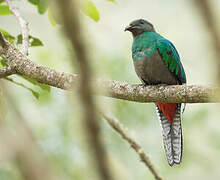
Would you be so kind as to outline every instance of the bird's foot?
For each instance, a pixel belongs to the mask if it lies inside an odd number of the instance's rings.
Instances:
[[[143,87],[149,86],[147,85],[149,84],[141,83],[143,84],[138,84],[138,86]]]

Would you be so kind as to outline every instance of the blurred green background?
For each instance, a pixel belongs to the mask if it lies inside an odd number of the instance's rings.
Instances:
[[[124,81],[130,83],[140,83],[135,73],[131,57],[132,34],[123,32],[125,26],[135,19],[143,18],[153,23],[157,31],[162,35],[172,41],[178,50],[187,75],[187,84],[211,85],[215,83],[214,54],[209,36],[192,1],[188,0],[118,0],[114,3],[103,0],[93,0],[100,14],[100,20],[96,23],[82,13],[80,18],[83,24],[91,62],[96,77]],[[128,128],[129,132],[143,148],[162,177],[172,180],[198,179],[203,180],[220,178],[219,164],[220,160],[219,104],[187,104],[183,117],[183,129],[184,145],[183,160],[181,165],[172,167],[168,166],[163,148],[161,131],[153,103],[142,104],[104,97],[97,97],[97,104],[103,107],[106,112],[110,113]],[[82,130],[79,102],[66,91],[51,87],[51,92],[44,91],[16,76],[11,77],[31,87],[41,94],[39,101],[26,89],[7,82],[10,90],[13,94],[19,109],[36,137],[37,142],[43,150],[50,163],[56,171],[64,173],[66,178],[75,180],[88,179],[96,179],[93,168],[89,168],[87,152],[87,143]],[[30,34],[41,39],[44,44],[42,47],[30,48],[29,58],[36,62],[60,71],[75,73],[77,69],[71,65],[71,50],[67,40],[65,40],[59,25],[54,27],[50,24],[47,14],[39,15],[35,7],[23,0],[15,1],[22,14],[29,23]],[[112,168],[119,179],[133,180],[154,179],[152,175],[136,154],[122,138],[103,120],[101,124],[102,135],[111,161]],[[22,179],[12,160],[0,160],[0,180]],[[15,35],[19,34],[19,26],[14,16],[0,16],[0,27]],[[217,20],[220,15],[220,0],[212,0],[213,7]],[[13,119],[13,115],[9,108],[6,118]],[[73,98],[73,102],[68,101]]]

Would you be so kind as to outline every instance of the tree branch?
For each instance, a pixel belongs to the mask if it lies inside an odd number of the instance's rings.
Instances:
[[[160,177],[155,169],[152,164],[149,158],[145,153],[141,147],[134,139],[130,137],[119,122],[114,118],[107,115],[103,113],[102,114],[102,115],[104,118],[113,129],[120,134],[122,138],[128,142],[132,148],[136,151],[139,156],[141,160],[149,169],[154,176],[156,180],[162,180],[162,178]]]
[[[128,84],[128,83],[110,80],[98,80],[95,87],[103,89],[106,91],[99,92],[99,94],[119,99],[144,103],[149,102],[157,102],[196,103],[215,103],[220,102],[220,98],[218,96],[220,89],[216,87],[206,86],[192,85],[188,86],[184,85],[162,86],[145,86],[132,84]],[[42,66],[32,61],[25,56],[12,44],[4,39],[0,32],[0,56],[4,58],[12,70],[19,74],[26,76],[37,81],[48,85],[66,90],[71,90],[72,85],[78,83],[78,76],[75,74],[60,72],[50,68]]]
[[[103,95],[119,99],[144,103],[149,102],[157,102],[184,103],[203,103],[214,102],[212,103],[220,102],[220,98],[216,98],[220,89],[207,86],[192,85],[188,86],[184,85],[175,85],[163,86],[165,85],[157,86],[146,86],[124,83],[123,83],[116,81],[109,80],[107,81],[100,81],[97,85],[102,87],[107,91]]]
[[[17,73],[21,75],[23,75],[35,80],[41,83],[47,84],[51,86],[57,87],[63,89],[67,90],[66,89],[70,90],[73,83],[76,79],[77,75],[72,75],[68,73],[58,72],[54,70],[47,67],[42,66],[30,60],[24,55],[12,44],[4,39],[1,33],[0,34],[0,55],[13,70]]]
[[[29,35],[28,22],[26,22],[20,14],[20,12],[19,12],[17,7],[15,6],[14,5],[11,0],[6,0],[7,3],[10,9],[10,10],[14,15],[17,19],[20,25],[22,37],[22,50],[21,50],[24,55],[28,55],[29,41]]]
[[[15,74],[14,68],[13,70],[11,67],[3,67],[1,68],[0,69],[0,78],[6,77],[10,75]]]

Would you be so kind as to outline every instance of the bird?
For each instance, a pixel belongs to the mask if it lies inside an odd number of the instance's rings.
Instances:
[[[141,81],[144,86],[151,85],[182,85],[186,83],[186,77],[185,72],[178,53],[175,47],[172,42],[168,40],[156,32],[154,26],[149,22],[143,19],[138,19],[131,22],[125,29],[125,31],[130,31],[133,37],[132,50],[132,57],[135,70],[137,75]],[[164,148],[168,163],[171,167],[175,164],[180,164],[182,160],[183,144],[183,140],[181,122],[181,103],[168,103],[156,102],[155,104],[157,113],[162,129],[162,133]]]

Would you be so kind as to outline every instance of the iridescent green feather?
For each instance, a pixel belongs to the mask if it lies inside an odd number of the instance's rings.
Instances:
[[[166,67],[184,83],[186,82],[186,78],[184,70],[182,64],[181,64],[179,55],[173,44],[169,41],[158,34],[154,32],[144,32],[142,35],[135,37],[132,47],[132,56],[134,61],[137,61],[154,54],[155,53],[159,53]]]
[[[159,54],[161,55],[162,59],[164,62],[166,66],[172,73],[175,73],[175,75],[180,77],[183,81],[184,82],[186,78],[185,75],[185,73],[183,69],[182,64],[181,64],[179,55],[173,44],[169,41],[163,38],[159,38],[157,42],[157,46],[156,44]]]

